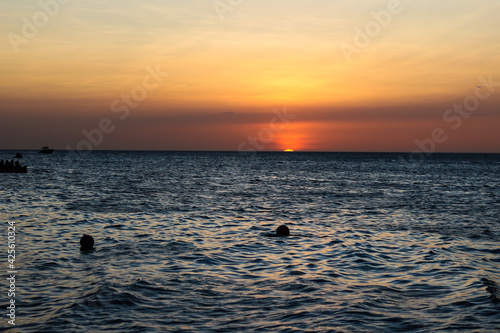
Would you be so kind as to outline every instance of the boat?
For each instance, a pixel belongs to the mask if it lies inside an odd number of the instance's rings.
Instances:
[[[13,157],[17,159],[23,158],[22,154],[20,153],[15,153],[17,154]]]
[[[55,150],[53,149],[48,148],[50,147],[45,146],[43,147],[42,147],[40,151],[39,152],[39,153],[48,154],[53,154],[51,153]]]
[[[27,173],[27,166],[21,166],[17,160],[14,164],[14,160],[8,161],[0,160],[0,173]]]

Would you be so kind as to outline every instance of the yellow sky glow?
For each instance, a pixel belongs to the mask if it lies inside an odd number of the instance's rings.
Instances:
[[[2,35],[0,99],[1,132],[5,138],[14,137],[21,147],[37,147],[48,131],[54,133],[50,145],[60,148],[83,139],[80,131],[96,126],[102,118],[110,117],[119,129],[95,149],[183,149],[193,147],[217,150],[236,150],[241,141],[267,127],[274,108],[286,107],[298,116],[266,146],[266,150],[400,150],[409,151],[415,148],[415,140],[424,137],[436,127],[450,128],[453,123],[442,120],[446,109],[476,94],[476,88],[490,95],[482,100],[474,118],[463,118],[463,123],[438,150],[462,151],[466,141],[467,150],[500,152],[498,124],[499,86],[492,83],[489,90],[481,79],[490,77],[493,82],[500,81],[497,56],[500,52],[500,3],[495,0],[484,0],[479,7],[475,1],[388,1],[371,0],[360,3],[342,3],[334,1],[260,1],[244,2],[219,16],[211,1],[203,2],[188,0],[181,2],[117,0],[94,2],[54,2],[50,13],[36,1],[5,0],[0,6],[0,31]],[[129,113],[126,119],[118,119],[111,106],[114,101],[139,90],[148,74],[147,68],[159,68],[167,74]],[[176,126],[183,127],[179,136],[160,134]],[[25,23],[35,24],[34,18],[42,19],[45,12],[48,22],[39,21],[34,33]],[[144,136],[138,148],[127,133]],[[341,45],[349,45],[357,51],[347,55]],[[4,139],[0,148],[19,148]],[[223,120],[217,114],[236,114]],[[466,128],[474,128],[483,134],[476,135]],[[408,128],[403,134],[397,129]]]

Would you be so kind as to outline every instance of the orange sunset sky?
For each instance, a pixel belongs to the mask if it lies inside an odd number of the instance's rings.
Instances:
[[[419,150],[450,152],[500,152],[500,0],[415,0],[411,1],[267,0],[159,0],[143,1],[121,0],[2,0],[0,4],[0,75],[0,149],[36,149],[45,145],[58,149],[219,150],[235,151],[239,149],[321,151],[369,151],[408,152]]]

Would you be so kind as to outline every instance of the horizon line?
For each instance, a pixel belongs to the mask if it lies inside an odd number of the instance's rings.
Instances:
[[[226,153],[284,153],[288,154],[299,153],[362,153],[367,154],[371,153],[376,154],[422,154],[426,155],[441,154],[500,154],[500,152],[470,151],[442,151],[432,152],[414,151],[410,152],[404,151],[325,151],[317,150],[319,151],[307,150],[295,150],[292,152],[286,152],[283,150],[271,150],[248,152],[241,152],[237,150],[187,150],[183,149],[179,150],[173,149],[95,149],[91,151],[85,151],[85,153],[100,152],[203,152]],[[0,148],[0,151],[13,151],[38,152],[40,148],[22,148],[18,149],[12,148]],[[54,152],[78,152],[77,150],[57,149],[54,148]]]

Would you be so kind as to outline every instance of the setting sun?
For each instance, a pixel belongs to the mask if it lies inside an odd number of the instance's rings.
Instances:
[[[294,152],[294,150],[292,149],[285,149],[284,152]]]

